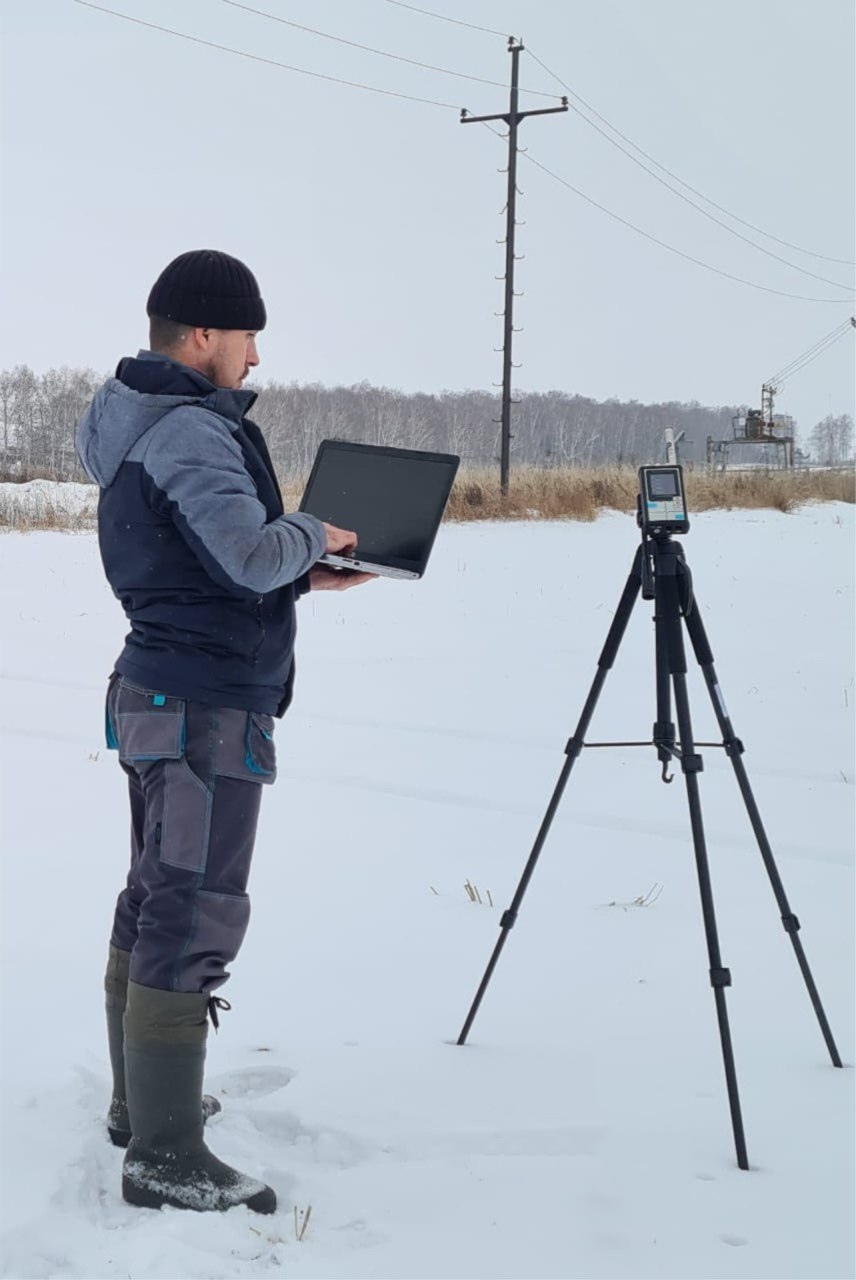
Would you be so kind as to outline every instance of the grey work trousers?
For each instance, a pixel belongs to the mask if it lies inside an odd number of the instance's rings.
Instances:
[[[108,745],[117,748],[121,765],[128,779],[131,814],[131,861],[127,881],[117,901],[111,940],[116,947],[131,953],[130,978],[134,983],[170,991],[212,992],[229,978],[225,967],[235,959],[249,925],[250,903],[247,888],[263,786],[276,780],[273,716],[171,697],[140,687],[114,672],[109,682],[106,707]]]

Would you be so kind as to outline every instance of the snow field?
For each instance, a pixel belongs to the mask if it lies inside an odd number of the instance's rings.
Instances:
[[[265,1277],[845,1277],[853,1274],[853,507],[828,504],[794,514],[721,512],[698,515],[683,542],[743,757],[846,1069],[832,1069],[724,752],[705,749],[701,793],[722,954],[735,979],[727,998],[752,1171],[736,1170],[682,777],[663,787],[653,749],[584,752],[574,769],[554,826],[466,1047],[454,1045],[557,778],[637,543],[633,521],[613,514],[592,524],[444,526],[423,583],[383,582],[301,603],[296,704],[276,731],[281,777],[265,794],[251,886],[254,918],[225,994],[235,1006],[209,1044],[207,1086],[225,1105],[208,1135],[214,1152],[276,1186],[282,1207],[273,1219],[130,1210],[119,1198],[120,1158],[102,1128],[109,1081],[100,991],[112,908],[128,858],[124,779],[103,742],[103,689],[126,624],[104,581],[93,535],[11,534],[2,539],[2,859],[0,863],[3,1203],[0,1275],[17,1277]],[[640,601],[604,690],[588,739],[646,738],[654,717],[652,606]],[[719,738],[700,674],[691,663],[690,692],[696,738]],[[303,1241],[296,1241],[293,1212],[313,1208]],[[465,880],[479,887],[482,905],[467,898]],[[657,884],[656,902],[634,905]]]

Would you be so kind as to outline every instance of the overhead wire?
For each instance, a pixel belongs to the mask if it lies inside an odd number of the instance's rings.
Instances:
[[[843,259],[804,248],[766,231],[729,210],[694,187],[656,159],[610,122],[539,58],[527,44],[526,52],[574,98],[626,143],[679,184],[728,217],[762,236],[797,252],[839,265],[856,266],[856,260]],[[483,27],[398,0],[385,0],[390,3],[426,16],[496,35],[507,34],[494,29]],[[836,283],[817,277],[827,283]]]
[[[664,249],[717,275],[760,291],[795,300],[841,306],[843,300],[839,298],[819,298],[806,295],[798,295],[757,283],[714,266],[664,241],[644,230],[586,194],[562,177],[533,157],[528,150],[519,153],[529,162],[591,205],[621,224]],[[495,129],[491,131],[502,137]]]
[[[172,35],[185,40],[263,64],[280,68],[302,75],[378,94],[457,111],[461,109],[458,105],[382,88],[314,71],[224,45],[137,18],[94,3],[90,0],[75,0],[76,3],[144,27]]]
[[[474,30],[507,38],[511,35],[511,33],[485,27],[419,7],[399,0],[387,0],[387,2],[408,10]]]
[[[656,181],[691,207],[732,235],[764,254],[809,277],[842,289],[849,294],[853,292],[853,286],[828,279],[796,264],[749,238],[697,203],[655,172],[650,167],[637,157],[570,102],[570,109],[607,141]],[[528,48],[526,49],[549,74],[556,75]]]
[[[74,0],[77,4],[111,15],[134,24],[253,61],[317,79],[387,96],[457,111],[459,107],[454,104],[396,91],[313,71],[188,34],[117,11],[89,0]],[[675,247],[645,231],[584,193],[523,150],[522,154],[531,163],[594,207],[651,242],[719,276],[761,291],[796,300],[827,304],[841,304],[841,299],[827,299],[794,294],[756,283],[713,266]],[[387,1],[438,18],[445,16],[407,4],[399,0]],[[475,28],[494,34],[503,34],[487,28]],[[497,130],[491,129],[499,137],[503,137]],[[475,24],[459,23],[470,27]]]
[[[422,62],[418,60],[363,44],[359,42],[295,22],[277,15],[254,7],[236,0],[221,0],[226,5],[310,34],[356,49],[423,69],[481,84],[505,89],[509,86],[503,82],[489,79]],[[520,92],[555,100],[559,96],[554,92],[521,88]]]
[[[848,318],[824,337],[820,339],[811,347],[793,360],[775,375],[767,380],[767,385],[780,386],[792,376],[801,371],[836,343],[854,324],[853,318]]]
[[[601,114],[589,103],[569,86],[567,82],[542,61],[527,44],[526,52],[550,75],[562,86],[569,95],[580,103],[609,129],[658,168],[701,199],[729,217],[768,239],[780,244],[795,251],[840,265],[851,266],[856,265],[856,261],[837,258],[806,249],[767,232],[735,214],[692,186],[652,156],[615,126]],[[620,145],[604,134],[608,141],[612,142],[616,147]],[[735,235],[740,235],[731,228],[727,228]],[[591,121],[587,121],[594,128],[598,128]],[[759,246],[755,246],[765,252],[770,252]],[[803,270],[793,264],[789,264],[798,270]],[[686,199],[680,192],[676,192],[681,198]],[[637,163],[642,163],[629,156]],[[581,118],[586,119],[579,111]],[[650,175],[657,178],[657,174]],[[827,283],[836,283],[828,281],[823,281]],[[712,217],[712,215],[706,214],[706,216]],[[823,280],[822,276],[817,278]],[[751,244],[755,242],[747,241]],[[620,151],[624,149],[619,147]],[[699,210],[704,213],[704,210]]]
[[[838,325],[831,331],[824,335],[805,351],[790,361],[781,369],[776,373],[771,381],[779,378],[787,374],[793,365],[797,364],[806,356],[831,339],[836,338],[851,324],[851,320],[845,320]]]

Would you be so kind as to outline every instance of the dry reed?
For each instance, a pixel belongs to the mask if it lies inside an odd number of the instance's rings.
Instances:
[[[541,469],[522,467],[512,470],[508,497],[502,498],[497,470],[460,470],[446,511],[446,519],[453,522],[508,520],[594,520],[601,510],[635,511],[638,475],[633,467],[605,467],[589,469]],[[839,501],[849,503],[856,501],[856,474],[853,469],[774,471],[758,470],[711,472],[701,468],[684,472],[690,513],[714,509],[771,508],[787,513],[811,502]],[[63,506],[61,485],[52,500],[43,498],[29,510],[8,496],[10,487],[0,494],[0,530],[70,529],[79,530],[95,527],[95,507],[82,511]],[[298,509],[305,482],[303,478],[288,477],[281,482],[286,511]]]
[[[502,498],[497,472],[469,471],[460,473],[447,509],[447,519],[454,521],[493,520],[594,520],[601,510],[636,511],[637,475],[635,468],[602,467],[593,469],[543,470],[523,467],[511,473],[508,497]],[[712,509],[769,508],[787,512],[814,501],[856,502],[856,476],[852,470],[732,471],[712,473],[702,469],[684,472],[690,513]]]

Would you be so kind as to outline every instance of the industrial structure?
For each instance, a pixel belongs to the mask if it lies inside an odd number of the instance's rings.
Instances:
[[[761,386],[761,409],[749,409],[745,414],[732,417],[732,434],[730,438],[718,440],[707,437],[707,465],[715,470],[726,470],[730,452],[735,445],[765,446],[768,457],[772,453],[775,465],[779,468],[793,469],[795,441],[790,417],[774,415],[774,399],[787,379],[804,368],[824,352],[850,329],[856,326],[856,317],[850,317],[792,361]]]

